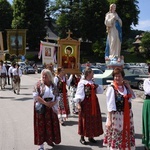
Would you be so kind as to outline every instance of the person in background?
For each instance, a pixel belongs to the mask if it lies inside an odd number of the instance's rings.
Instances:
[[[13,89],[13,73],[12,72],[15,66],[14,67],[14,63],[11,63],[11,66],[9,68],[8,73],[10,80],[10,82]]]
[[[6,67],[4,65],[2,59],[0,62],[0,83],[1,89],[5,89],[6,82],[6,78],[8,74],[7,71]]]
[[[13,89],[15,94],[19,95],[20,93],[20,87],[22,72],[20,68],[19,69],[19,64],[15,64],[15,68],[12,70],[13,78]],[[16,92],[17,89],[17,94]]]
[[[38,73],[38,68],[36,63],[35,63],[32,65],[35,70],[35,73]]]
[[[55,75],[54,67],[53,63],[49,63],[51,64],[46,64],[46,69],[49,69],[54,77]]]
[[[113,83],[108,86],[106,94],[107,112],[108,110],[106,122],[105,129],[103,144],[105,147],[106,145],[108,149],[115,150],[131,150],[135,149],[135,135],[134,130],[133,115],[131,102],[131,98],[135,98],[135,95],[133,91],[130,86],[129,82],[126,80],[124,80],[125,74],[122,68],[115,68],[112,73],[113,79]]]
[[[39,145],[39,149],[37,150],[44,150],[44,142],[53,147],[55,142],[55,144],[59,144],[61,141],[60,127],[57,112],[58,114],[58,106],[59,94],[56,86],[54,83],[53,76],[50,70],[46,69],[43,69],[41,73],[41,78],[36,84],[33,91],[34,107],[34,143],[35,145]],[[39,103],[46,107],[44,107],[44,112],[42,113],[38,113],[35,108],[35,106],[38,102]]]
[[[94,143],[98,142],[93,138],[96,137],[97,137],[103,134],[102,121],[100,106],[99,105],[98,98],[96,94],[101,94],[103,93],[103,89],[101,85],[98,85],[93,82],[93,72],[91,68],[87,66],[84,72],[84,79],[81,79],[78,84],[77,89],[74,100],[77,104],[79,116],[78,129],[78,134],[81,136],[80,141],[81,144],[87,144],[84,137],[88,137],[89,142]]]
[[[8,73],[8,71],[10,67],[7,62],[6,60],[5,65],[7,71],[7,75],[6,79],[7,81],[6,82],[9,86],[10,84],[10,79]]]
[[[150,114],[149,116],[150,108],[150,77],[144,80],[144,82],[143,87],[145,95],[145,99],[143,104],[142,115],[142,135],[143,133],[142,138],[142,144],[146,145],[145,146],[145,150],[150,150]],[[150,74],[150,64],[148,68],[149,76]]]
[[[64,123],[68,117],[68,116],[70,113],[68,98],[67,91],[67,85],[69,88],[70,84],[70,79],[71,81],[70,77],[68,80],[68,77],[64,70],[64,68],[60,67],[58,67],[57,70],[57,74],[54,78],[54,82],[57,86],[60,94],[61,99],[60,97],[59,106],[58,117],[61,124],[62,125],[64,125]]]
[[[73,115],[74,114],[78,114],[78,111],[77,106],[73,99],[74,99],[77,88],[77,86],[81,78],[81,75],[79,74],[75,74],[71,75],[71,77],[70,90],[69,88],[70,92],[70,102]]]

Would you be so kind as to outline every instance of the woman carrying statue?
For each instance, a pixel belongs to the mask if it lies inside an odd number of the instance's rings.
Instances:
[[[122,21],[116,12],[116,4],[111,4],[109,10],[110,11],[106,14],[105,19],[105,23],[107,30],[108,35],[107,36],[106,46],[105,53],[105,60],[110,60],[114,58],[114,57],[118,57],[116,58],[120,59],[120,54],[122,38]]]

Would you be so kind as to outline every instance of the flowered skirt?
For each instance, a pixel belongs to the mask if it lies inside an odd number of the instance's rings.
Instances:
[[[68,116],[70,113],[69,102],[68,101],[67,92],[66,95],[66,109],[65,107],[63,98],[63,94],[61,93],[60,92],[60,97],[61,97],[59,102],[58,111],[58,115],[61,114],[59,115]]]
[[[143,144],[148,148],[150,149],[150,113],[149,115],[150,111],[150,99],[146,99],[145,101],[144,99],[142,114],[142,134],[143,132],[142,140],[142,144]]]
[[[52,108],[48,108],[47,106],[44,114],[38,114],[35,110],[35,106],[34,109],[34,144],[36,145],[40,145],[44,143],[45,142],[47,142],[48,145],[51,145],[53,141],[55,144],[59,144],[61,141],[60,127],[58,117],[56,113],[54,112],[53,112]]]
[[[106,127],[104,135],[103,145],[108,147],[108,149],[113,150],[121,150],[122,148],[122,141],[123,125],[123,112],[117,112],[117,111],[112,113],[112,125],[109,129]],[[126,134],[126,140],[127,138],[125,145],[126,149],[125,147],[126,150],[130,149],[128,148],[129,146],[131,150],[135,150],[135,135],[134,131],[133,114],[131,108],[130,111],[130,138],[128,143],[128,137]],[[107,120],[106,123],[107,125]]]

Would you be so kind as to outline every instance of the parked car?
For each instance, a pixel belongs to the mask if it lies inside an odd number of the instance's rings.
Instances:
[[[143,85],[144,79],[148,77],[148,69],[146,68],[130,68],[128,71],[132,74],[137,75],[140,77],[136,77],[135,80],[137,82],[130,82],[131,86],[132,86],[139,89],[139,90],[143,90]]]
[[[87,65],[87,63],[83,64],[81,64],[80,69],[82,73],[86,67],[95,68],[100,69],[98,67],[90,63]]]
[[[92,68],[94,74],[103,74],[103,71],[97,68]]]
[[[26,65],[26,63],[24,62],[17,62],[19,65],[22,72],[23,72],[24,68]]]
[[[35,74],[36,70],[31,66],[29,65],[25,65],[27,66],[24,66],[22,73],[23,71],[23,74]]]
[[[107,68],[106,64],[104,63],[97,63],[96,66],[97,68],[102,70],[104,73]]]
[[[6,64],[9,66],[11,66],[11,61],[4,61],[4,64],[8,63]]]
[[[94,74],[103,74],[103,71],[102,70],[92,66],[91,68],[92,68]],[[83,74],[86,67],[84,66],[81,67],[81,71]]]
[[[37,64],[36,67],[37,65],[37,73],[41,73],[41,72],[44,68],[45,67],[41,64]]]

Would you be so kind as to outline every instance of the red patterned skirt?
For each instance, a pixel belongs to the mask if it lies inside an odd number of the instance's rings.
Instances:
[[[66,117],[70,114],[69,101],[68,102],[67,92],[66,95],[66,101],[67,105],[66,103],[67,107],[65,110],[65,107],[63,97],[63,93],[60,93],[60,98],[61,96],[59,103],[58,110],[58,114],[62,115],[66,115]]]
[[[96,96],[96,109],[97,113],[96,115],[92,115],[92,103],[90,98],[83,99],[85,100],[81,102],[81,112],[79,112],[79,117],[78,130],[78,134],[86,137],[95,137],[99,136],[103,134],[102,121],[100,107],[98,102],[98,98]]]
[[[54,112],[53,112],[52,108],[48,108],[47,106],[44,114],[38,114],[35,110],[35,106],[34,109],[34,144],[36,145],[40,145],[44,143],[45,142],[47,142],[48,145],[51,145],[53,141],[55,144],[59,144],[61,141],[60,127],[58,117],[56,113]]]
[[[123,124],[123,114],[124,116],[123,112],[119,112],[117,111],[112,113],[112,126],[109,130],[107,127],[105,131],[103,145],[106,146],[112,150],[118,150],[122,149],[122,140]],[[133,114],[131,108],[130,110],[130,137],[129,142],[128,144],[128,140],[126,140],[125,146],[126,148],[126,150],[128,150],[128,148],[129,146],[131,150],[135,150],[135,135],[134,131]],[[128,138],[128,137],[126,134],[126,139],[129,139]]]

